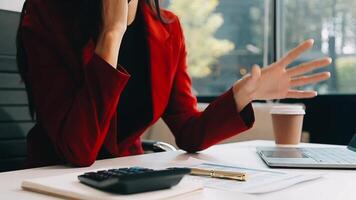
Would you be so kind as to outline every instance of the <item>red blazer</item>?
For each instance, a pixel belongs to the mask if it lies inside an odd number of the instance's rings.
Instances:
[[[187,72],[185,43],[181,27],[177,17],[168,11],[164,11],[166,16],[174,21],[168,24],[162,24],[148,6],[144,3],[141,7],[147,27],[147,34],[150,56],[151,83],[153,115],[153,120],[136,133],[119,143],[117,137],[120,131],[116,129],[117,122],[116,113],[121,92],[130,79],[130,75],[121,67],[115,69],[94,53],[95,45],[91,39],[84,48],[81,58],[73,49],[72,44],[73,40],[72,35],[77,33],[68,29],[68,24],[74,16],[57,6],[62,1],[34,0],[29,0],[25,10],[26,14],[21,27],[23,44],[27,53],[28,69],[27,77],[32,86],[32,91],[37,113],[37,124],[28,135],[28,166],[40,166],[66,162],[78,166],[89,166],[97,159],[99,151],[103,148],[113,157],[124,156],[143,153],[140,137],[144,131],[162,117],[174,134],[178,147],[189,152],[195,152],[206,148],[243,131],[252,126],[254,119],[251,104],[244,109],[248,114],[250,119],[245,123],[236,107],[231,89],[219,97],[203,112],[198,111],[196,98],[191,91],[191,81]]]

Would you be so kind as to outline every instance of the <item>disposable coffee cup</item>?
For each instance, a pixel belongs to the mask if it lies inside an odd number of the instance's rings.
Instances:
[[[299,105],[285,105],[281,106],[273,106],[270,112],[272,117],[272,121],[276,145],[281,146],[294,146],[299,144],[301,139],[303,120],[305,113],[303,106]]]

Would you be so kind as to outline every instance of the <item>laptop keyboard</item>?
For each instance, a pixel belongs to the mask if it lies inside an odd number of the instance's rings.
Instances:
[[[347,149],[337,148],[300,148],[301,151],[307,156],[314,159],[316,161],[320,163],[331,164],[356,164],[356,153]]]

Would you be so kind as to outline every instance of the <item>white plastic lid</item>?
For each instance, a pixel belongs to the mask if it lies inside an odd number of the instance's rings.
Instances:
[[[305,113],[304,107],[301,105],[285,105],[281,106],[273,106],[270,112],[270,114],[275,114],[292,115],[304,115]]]

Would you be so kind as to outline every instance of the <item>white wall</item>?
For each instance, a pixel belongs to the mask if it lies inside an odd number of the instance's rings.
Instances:
[[[0,9],[6,10],[17,11],[21,11],[22,9],[22,7],[24,0],[0,0]]]

